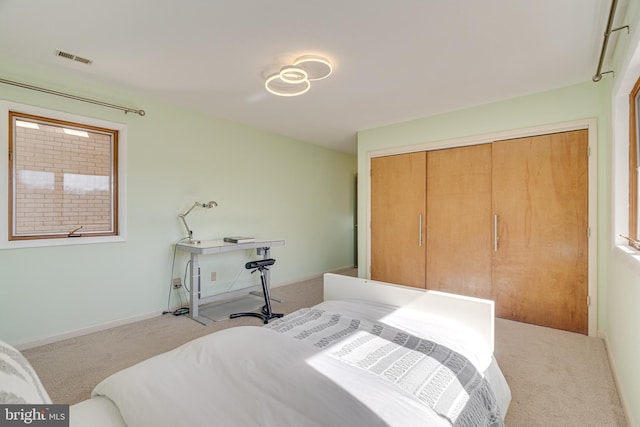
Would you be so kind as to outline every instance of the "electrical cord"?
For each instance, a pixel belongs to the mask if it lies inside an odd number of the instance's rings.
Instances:
[[[250,250],[248,254],[244,261],[239,268],[233,280],[222,293],[231,291],[238,280],[243,271],[245,271],[245,264],[252,258],[255,251],[256,250]]]
[[[240,265],[234,278],[231,282],[227,284],[225,289],[223,291],[219,291],[220,294],[223,294],[232,290],[239,279],[240,275],[245,271],[245,264],[252,258],[255,251],[256,250],[250,250],[247,255],[243,263]],[[218,286],[217,290],[218,288],[219,290],[219,284]]]
[[[181,293],[182,292],[177,292],[180,302],[180,307],[184,307],[184,304],[182,298]],[[179,289],[177,290],[179,291]]]
[[[176,245],[182,241],[189,238],[187,237],[183,237],[177,241],[174,245],[173,257],[172,264],[170,280],[169,292],[167,304],[167,310],[162,312],[163,315],[168,314],[180,315],[189,313],[189,309],[184,307],[183,306],[182,298],[178,292],[180,300],[180,307],[172,312],[170,308],[171,302],[171,298],[173,287],[173,274],[174,276],[176,257],[177,249]]]
[[[189,237],[185,237],[178,240],[174,246],[173,258],[172,263],[170,282],[169,293],[167,304],[167,310],[162,312],[163,315],[167,314],[182,315],[189,313],[189,308],[183,306],[184,303],[180,291],[182,289],[177,289],[177,294],[180,301],[180,307],[173,311],[170,310],[171,298],[173,287],[173,279],[175,268],[176,256],[177,250],[176,245]],[[253,257],[254,249],[248,253],[248,254],[244,262],[237,272],[232,282],[229,284],[224,292],[229,292],[234,286],[244,270],[244,265]],[[187,299],[188,299],[191,291],[187,284],[187,275],[191,260],[186,263],[181,287],[187,294]]]
[[[191,260],[190,260],[186,263],[183,278],[183,285],[188,295],[191,291],[190,288],[187,287],[187,272],[191,262]]]

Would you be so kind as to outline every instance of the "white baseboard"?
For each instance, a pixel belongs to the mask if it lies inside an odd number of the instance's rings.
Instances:
[[[628,427],[637,427],[637,425],[631,417],[631,412],[629,404],[620,385],[619,377],[614,358],[611,352],[606,331],[598,330],[598,337],[603,339],[613,377],[626,420],[627,420]]]
[[[271,288],[276,288],[278,287],[290,285],[295,283],[302,282],[319,278],[323,277],[325,273],[330,273],[339,274],[351,271],[356,268],[352,266],[347,266],[325,272],[319,273],[312,275],[295,279],[295,280],[288,281],[275,284],[271,284]]]
[[[18,344],[13,347],[21,351],[27,349],[44,345],[96,332],[144,320],[161,315],[161,309],[147,313],[110,321],[84,328],[74,330],[60,334],[53,335],[43,338]]]
[[[162,308],[159,310],[129,317],[106,322],[88,327],[74,330],[60,334],[53,335],[43,338],[14,345],[14,347],[21,351],[27,349],[44,345],[104,330],[155,317],[161,315]],[[308,280],[316,279],[322,277],[325,273],[319,273],[306,277],[299,278],[294,280],[273,285],[274,288]],[[343,267],[329,272],[339,274],[353,269],[353,267]]]

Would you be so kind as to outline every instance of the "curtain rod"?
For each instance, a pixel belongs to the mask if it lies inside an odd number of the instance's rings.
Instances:
[[[611,28],[613,24],[614,19],[618,0],[612,0],[612,2],[607,25],[604,35],[604,38],[596,74],[592,78],[593,82],[597,82],[601,80],[603,74],[613,73],[613,71],[602,72],[602,68],[610,35],[612,33],[626,28],[629,33],[629,27],[628,25],[613,29]]]
[[[2,83],[32,90],[54,95],[76,100],[93,104],[124,111],[125,114],[130,112],[135,113],[141,116],[145,116],[145,111],[140,109],[140,110],[133,109],[86,98],[81,97],[52,90],[22,83],[0,78],[0,83]]]

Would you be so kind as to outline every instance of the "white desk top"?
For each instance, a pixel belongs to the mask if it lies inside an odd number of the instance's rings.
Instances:
[[[257,240],[252,242],[240,243],[233,243],[225,242],[221,239],[219,240],[214,240],[202,241],[198,244],[184,243],[179,243],[175,245],[180,250],[201,255],[212,254],[231,251],[270,247],[275,246],[283,246],[286,242],[283,240],[265,240],[267,241]]]

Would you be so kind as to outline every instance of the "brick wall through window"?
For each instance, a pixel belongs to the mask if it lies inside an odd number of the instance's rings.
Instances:
[[[12,123],[13,139],[10,151],[12,155],[11,176],[12,180],[13,204],[12,208],[13,224],[12,237],[17,238],[24,236],[44,236],[67,237],[74,230],[78,229],[75,235],[97,234],[113,234],[116,230],[114,218],[115,148],[117,141],[117,131],[99,130],[76,124],[52,122],[30,116],[21,116],[14,113]]]

